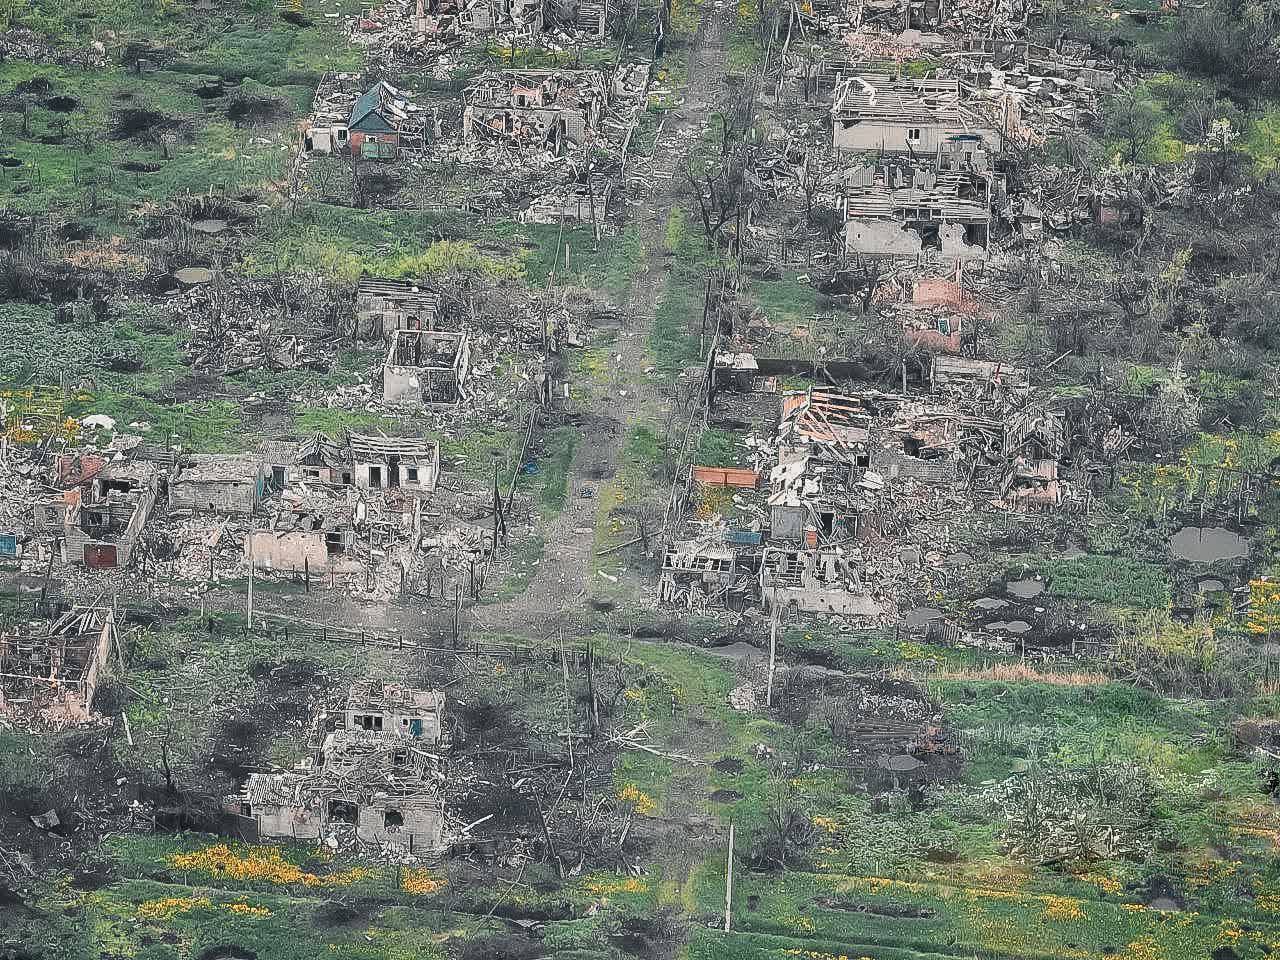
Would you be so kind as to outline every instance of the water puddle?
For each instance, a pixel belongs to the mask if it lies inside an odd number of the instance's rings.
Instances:
[[[987,627],[988,630],[1022,634],[1031,630],[1031,624],[1023,620],[1015,620],[1011,621],[999,621],[991,623]]]
[[[983,597],[974,601],[973,605],[977,608],[986,611],[991,611],[999,609],[1009,605],[1009,601],[1002,599],[987,597]]]
[[[1005,586],[1008,593],[1020,599],[1031,599],[1043,593],[1046,587],[1045,582],[1040,579],[1029,578],[1010,582]]]
[[[1249,552],[1248,541],[1244,536],[1222,527],[1202,527],[1187,526],[1177,531],[1170,540],[1170,548],[1175,558],[1202,563],[1211,563],[1219,561],[1248,558]]]
[[[178,269],[173,274],[174,278],[184,285],[196,285],[210,282],[213,278],[213,272],[209,268],[192,266]]]

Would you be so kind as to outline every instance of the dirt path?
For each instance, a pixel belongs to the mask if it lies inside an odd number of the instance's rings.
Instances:
[[[463,628],[517,634],[532,639],[546,638],[563,629],[567,635],[582,635],[589,630],[587,602],[593,588],[596,521],[601,497],[616,473],[629,427],[643,420],[662,422],[670,401],[653,366],[649,345],[659,303],[666,288],[670,260],[664,245],[669,214],[681,204],[681,171],[690,142],[701,133],[724,98],[728,27],[736,9],[729,0],[705,0],[694,41],[673,56],[684,56],[687,78],[683,102],[668,115],[653,154],[631,170],[631,182],[643,188],[628,206],[629,225],[636,229],[644,259],[634,274],[621,311],[623,317],[605,390],[598,384],[578,384],[579,400],[573,411],[581,425],[568,475],[567,501],[557,516],[540,527],[545,544],[538,569],[522,593],[511,599],[469,608]],[[319,591],[307,599],[305,617],[344,626],[415,635],[424,627],[431,614],[414,604],[364,605],[337,591]],[[297,598],[262,591],[256,607],[263,612],[298,617]],[[213,608],[243,609],[244,598],[221,591],[208,598]]]
[[[537,572],[522,594],[511,600],[473,609],[472,618],[481,627],[543,636],[562,626],[570,633],[585,620],[583,606],[592,590],[595,521],[600,497],[616,470],[629,426],[642,419],[661,419],[668,401],[656,387],[648,345],[667,278],[668,265],[664,249],[665,228],[672,210],[679,205],[679,171],[684,160],[687,140],[679,135],[703,128],[723,95],[728,20],[734,8],[728,3],[706,0],[695,39],[686,51],[687,82],[684,103],[669,115],[643,183],[646,189],[630,212],[646,258],[632,280],[624,307],[624,324],[613,349],[615,360],[612,379],[617,386],[578,409],[591,430],[581,431],[570,468],[568,500],[558,516],[543,527],[544,553]]]

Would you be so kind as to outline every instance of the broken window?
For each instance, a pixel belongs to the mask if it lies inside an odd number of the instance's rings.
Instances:
[[[349,472],[342,472],[342,485],[352,485],[352,474]]]
[[[332,800],[329,804],[329,820],[337,822],[356,824],[358,819],[358,809],[356,804],[341,800]]]
[[[910,142],[919,142],[922,138],[922,133],[921,128],[909,128],[907,134],[907,140]]]
[[[419,483],[419,470],[415,467],[406,467],[405,474],[407,483]]]
[[[924,439],[913,436],[903,438],[903,445],[904,451],[907,455],[921,459],[939,459],[944,453],[937,447],[928,445]]]
[[[368,731],[380,732],[383,728],[383,717],[380,713],[370,715],[357,715],[354,717],[355,725],[359,728]]]
[[[404,827],[404,819],[401,811],[393,810],[386,810],[384,813],[384,826],[388,828],[395,827]]]
[[[382,468],[377,466],[372,466],[369,470],[369,486],[372,488],[380,488],[382,485]]]

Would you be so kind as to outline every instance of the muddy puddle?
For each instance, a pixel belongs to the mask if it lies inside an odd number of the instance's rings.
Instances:
[[[1249,554],[1248,540],[1242,535],[1222,527],[1202,527],[1186,526],[1177,531],[1170,540],[1171,552],[1175,558],[1201,563],[1211,563],[1221,561],[1247,558]]]
[[[1022,634],[1031,631],[1031,624],[1024,620],[1013,620],[1011,621],[997,621],[987,625],[987,630],[1006,632],[1017,634]]]
[[[173,274],[174,278],[181,284],[191,286],[210,282],[213,278],[213,272],[209,268],[192,266],[178,269]]]
[[[225,232],[229,225],[227,220],[210,218],[196,221],[192,225],[193,229],[198,232],[209,235],[215,235]]]
[[[1020,599],[1032,599],[1044,592],[1046,586],[1043,580],[1035,578],[1028,578],[1006,583],[1006,591],[1011,595]]]

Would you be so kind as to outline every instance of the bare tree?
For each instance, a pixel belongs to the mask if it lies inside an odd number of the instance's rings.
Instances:
[[[750,199],[750,190],[745,178],[745,161],[738,155],[720,163],[699,170],[690,156],[685,172],[687,180],[698,207],[708,249],[713,248],[717,244],[726,225],[739,216],[744,205]]]

